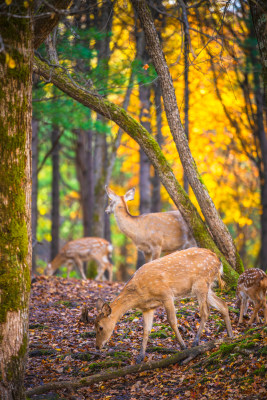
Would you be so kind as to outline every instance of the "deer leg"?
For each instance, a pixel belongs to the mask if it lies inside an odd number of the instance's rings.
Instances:
[[[141,348],[138,357],[136,358],[136,362],[138,363],[142,362],[145,356],[146,347],[147,347],[148,338],[152,328],[153,323],[154,311],[152,308],[151,310],[147,311],[143,311],[143,338]]]
[[[145,259],[145,263],[147,263],[151,261],[152,261],[152,252],[143,252]]]
[[[258,299],[256,300],[255,300],[253,313],[248,323],[248,325],[251,325],[254,321],[255,317],[256,318],[261,307],[263,307],[264,303],[262,302],[265,300],[260,299],[260,300]]]
[[[202,292],[196,291],[197,298],[200,310],[200,317],[201,319],[199,327],[196,335],[193,342],[193,346],[197,346],[199,343],[200,338],[202,334],[206,322],[208,318],[210,313],[207,301],[207,295],[205,292],[201,291]]]
[[[75,258],[75,262],[79,269],[80,273],[82,277],[82,279],[86,280],[87,279],[85,274],[84,272],[83,265],[82,261],[78,258]]]
[[[154,260],[160,258],[161,252],[161,247],[159,246],[160,247],[155,247],[152,252],[152,260]]]
[[[163,304],[166,310],[167,314],[167,318],[169,323],[175,334],[176,338],[180,345],[183,350],[184,348],[185,350],[186,346],[180,334],[177,326],[177,322],[176,313],[174,305],[173,298],[169,298],[171,299],[166,300]]]
[[[229,337],[233,337],[234,336],[233,333],[227,304],[221,299],[215,295],[215,293],[210,289],[209,288],[207,299],[209,304],[216,309],[221,313],[225,322],[227,331]]]
[[[71,270],[72,270],[73,266],[73,262],[70,260],[68,260],[67,263],[67,278],[69,278]]]

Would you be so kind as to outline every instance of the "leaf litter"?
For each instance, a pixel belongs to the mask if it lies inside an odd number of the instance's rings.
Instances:
[[[139,351],[142,338],[142,315],[140,311],[134,310],[128,311],[118,323],[106,347],[99,352],[95,348],[94,318],[98,314],[95,305],[97,297],[102,297],[106,301],[111,301],[121,290],[124,284],[115,282],[100,282],[93,280],[83,280],[39,276],[33,284],[31,296],[29,330],[29,357],[26,371],[25,384],[26,390],[49,382],[73,380],[122,367],[135,364],[135,358]],[[267,399],[266,379],[267,363],[267,328],[259,324],[255,324],[248,330],[245,325],[237,326],[238,313],[235,307],[234,293],[219,293],[217,295],[226,300],[230,310],[230,316],[235,337],[233,341],[227,340],[211,351],[185,365],[176,364],[164,369],[151,370],[74,390],[66,389],[59,390],[55,393],[33,396],[32,399],[64,400],[105,399],[115,400],[178,399],[195,399],[202,400],[218,398],[230,400],[243,399]],[[158,308],[155,314],[154,323],[148,344],[146,362],[159,360],[180,350],[169,325],[163,308]],[[188,347],[192,345],[193,339],[200,321],[197,302],[193,299],[185,299],[176,303],[177,318],[181,333]],[[221,316],[211,309],[211,313],[200,343],[227,338],[225,326]],[[79,320],[84,306],[88,307],[89,323],[84,323]]]

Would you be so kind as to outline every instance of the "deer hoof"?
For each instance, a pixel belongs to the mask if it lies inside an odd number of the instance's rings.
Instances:
[[[136,363],[139,364],[144,360],[144,356],[140,354],[139,354],[136,359]]]

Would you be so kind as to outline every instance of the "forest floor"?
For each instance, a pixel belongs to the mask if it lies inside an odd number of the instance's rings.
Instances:
[[[122,289],[123,284],[102,282],[39,276],[32,285],[29,329],[30,333],[29,352],[25,383],[26,390],[52,382],[71,381],[134,364],[142,339],[142,314],[135,310],[126,313],[118,323],[110,340],[103,350],[96,352],[93,320],[97,314],[95,303],[98,296],[110,302]],[[58,400],[72,400],[99,399],[103,400],[188,399],[204,400],[209,399],[267,399],[266,379],[267,365],[267,327],[254,325],[248,330],[243,326],[237,327],[238,311],[234,307],[235,300],[234,293],[226,293],[218,292],[219,296],[227,301],[235,337],[233,341],[228,342],[225,326],[220,315],[212,310],[201,340],[202,344],[214,340],[226,339],[225,343],[218,344],[213,350],[203,353],[197,358],[183,365],[177,363],[166,368],[150,370],[77,389],[63,389],[27,398],[33,399]],[[149,341],[145,363],[169,357],[176,351],[181,351],[167,322],[164,310],[160,307],[155,314],[153,329]],[[178,323],[183,327],[181,333],[187,346],[191,347],[199,320],[197,301],[190,299],[186,299],[176,303]],[[89,315],[92,319],[88,324],[80,322],[81,310],[86,305],[89,309]]]

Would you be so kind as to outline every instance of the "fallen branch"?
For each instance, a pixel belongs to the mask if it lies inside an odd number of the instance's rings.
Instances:
[[[61,389],[75,389],[92,385],[92,384],[106,381],[114,379],[125,376],[129,374],[134,374],[154,369],[161,368],[165,368],[173,364],[180,363],[184,360],[190,359],[191,360],[195,358],[199,355],[205,352],[212,350],[219,343],[214,341],[210,341],[209,343],[189,349],[184,350],[173,355],[169,357],[156,361],[138,364],[129,366],[115,370],[98,374],[92,375],[82,379],[74,381],[66,381],[54,382],[35,387],[36,388],[31,389],[26,392],[26,396],[29,397],[39,394],[46,393],[50,391],[55,391]]]

